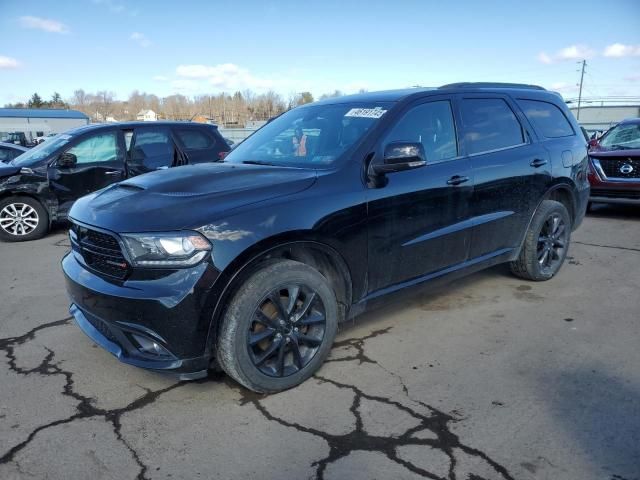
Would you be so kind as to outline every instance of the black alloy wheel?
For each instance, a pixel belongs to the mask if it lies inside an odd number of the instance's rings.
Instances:
[[[323,341],[326,325],[326,313],[319,295],[310,286],[302,284],[291,284],[273,290],[262,300],[256,309],[247,336],[247,344],[252,362],[265,376],[286,377],[303,369],[314,357]]]
[[[537,257],[540,267],[541,273],[546,274],[554,272],[558,269],[560,264],[563,262],[566,248],[568,243],[569,231],[564,221],[558,213],[552,213],[545,221],[538,237],[537,250]]]

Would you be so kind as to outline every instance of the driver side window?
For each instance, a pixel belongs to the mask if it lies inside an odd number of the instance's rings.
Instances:
[[[396,123],[392,130],[387,136],[384,143],[401,142],[417,142],[423,144],[427,163],[436,163],[457,157],[458,153],[455,126],[450,102],[445,100],[422,104],[412,108]]]
[[[112,162],[117,160],[117,139],[115,131],[109,133],[96,135],[88,138],[82,141],[66,152],[76,156],[78,165],[83,164],[106,162]]]

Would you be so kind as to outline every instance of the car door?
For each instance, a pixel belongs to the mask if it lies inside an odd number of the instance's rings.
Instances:
[[[536,140],[535,133],[519,110],[506,95],[494,94],[470,94],[457,96],[460,130],[461,149],[471,162],[474,180],[473,198],[470,204],[470,214],[473,219],[469,259],[505,253],[509,249],[517,248],[527,227],[533,209],[542,196],[551,175],[548,151]]]
[[[48,173],[50,188],[58,200],[60,213],[64,215],[74,201],[79,197],[100,189],[125,178],[124,157],[119,138],[119,132],[114,129],[107,131],[103,130],[83,136],[71,146],[65,149],[49,166]],[[75,157],[75,162],[63,164],[61,157],[66,154]]]
[[[127,166],[128,176],[134,176],[156,170],[160,170],[168,168],[180,163],[182,158],[174,143],[170,129],[165,126],[141,126],[124,132],[125,142],[127,149]]]
[[[384,136],[376,152],[384,152],[384,146],[392,142],[419,142],[423,144],[426,157],[426,166],[415,169],[387,174],[380,187],[370,189],[368,196],[369,293],[378,290],[430,274],[464,262],[467,258],[469,246],[469,203],[474,189],[469,159],[459,156],[451,98],[439,96],[430,98],[409,106]],[[380,154],[376,153],[375,163],[381,161]]]

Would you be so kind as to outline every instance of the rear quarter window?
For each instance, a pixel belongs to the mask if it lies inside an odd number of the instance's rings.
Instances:
[[[175,132],[184,146],[187,150],[203,150],[211,148],[216,144],[216,139],[211,135],[199,129],[180,129]]]
[[[542,101],[518,99],[517,102],[529,120],[534,126],[544,137],[551,138],[557,138],[575,135],[574,130],[566,117],[559,107],[551,103]]]

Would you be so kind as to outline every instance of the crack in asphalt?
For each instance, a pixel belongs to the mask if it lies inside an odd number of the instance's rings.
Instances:
[[[626,247],[610,245],[597,244],[585,242],[576,241],[572,241],[572,243],[588,246],[603,248],[616,249],[628,251],[640,252],[640,248]]]
[[[344,347],[352,347],[356,349],[358,353],[346,357],[334,358],[335,359],[329,358],[324,363],[350,361],[357,360],[360,364],[367,363],[376,364],[377,362],[373,360],[364,353],[364,346],[365,342],[370,339],[389,332],[392,327],[391,326],[383,329],[376,330],[365,336],[358,338],[356,337],[334,342],[332,349],[333,350]]]
[[[112,424],[115,436],[128,450],[140,470],[137,476],[137,480],[149,480],[146,475],[148,468],[141,459],[137,452],[122,435],[121,428],[121,418],[123,414],[144,408],[153,403],[163,394],[184,385],[189,382],[178,382],[165,388],[154,391],[147,389],[145,394],[123,407],[114,409],[102,409],[93,405],[93,399],[74,391],[73,373],[62,368],[58,363],[54,363],[55,353],[51,348],[44,347],[48,353],[38,366],[28,369],[19,367],[16,362],[15,347],[23,344],[33,339],[38,331],[45,329],[68,324],[72,317],[69,317],[41,325],[21,336],[0,339],[0,351],[4,353],[8,360],[8,365],[10,370],[20,375],[38,374],[43,376],[62,375],[66,380],[61,394],[78,401],[76,413],[66,418],[56,420],[40,426],[31,431],[25,440],[16,445],[0,456],[0,465],[8,463],[14,460],[15,455],[29,445],[39,432],[59,425],[71,423],[76,420],[101,417]]]
[[[464,444],[450,429],[450,424],[461,420],[411,397],[407,386],[400,375],[387,369],[366,355],[364,346],[367,340],[388,332],[392,327],[372,331],[364,337],[348,339],[336,342],[335,346],[356,349],[356,354],[328,361],[357,361],[361,363],[372,363],[399,380],[404,394],[409,400],[427,409],[431,415],[425,415],[397,401],[385,397],[368,394],[358,387],[318,375],[314,376],[319,382],[330,384],[338,388],[350,390],[354,395],[350,410],[356,420],[355,428],[347,434],[337,435],[289,421],[271,414],[261,401],[265,396],[244,389],[226,377],[228,387],[241,391],[240,405],[251,404],[267,420],[324,439],[329,446],[329,454],[324,458],[313,463],[316,477],[322,480],[329,465],[355,451],[379,452],[395,463],[422,477],[438,480],[457,480],[455,469],[457,462],[453,449],[458,449],[468,455],[485,460],[504,480],[514,480],[507,469],[479,450]],[[43,376],[60,375],[66,380],[61,394],[77,401],[77,412],[66,418],[56,420],[40,426],[31,431],[25,440],[16,445],[0,456],[0,465],[16,461],[15,456],[30,444],[41,431],[78,420],[100,417],[111,424],[116,437],[128,450],[139,469],[136,480],[149,480],[147,473],[149,469],[136,450],[122,435],[121,415],[150,406],[162,395],[190,382],[178,382],[165,388],[153,391],[145,388],[146,393],[123,407],[114,409],[104,409],[95,407],[93,398],[82,395],[74,390],[73,372],[64,369],[55,361],[55,351],[45,346],[47,354],[39,365],[29,369],[18,367],[14,348],[35,338],[36,333],[44,329],[69,324],[71,317],[40,325],[23,335],[0,339],[0,349],[7,357],[10,370],[20,375],[38,374]],[[414,418],[419,423],[398,436],[387,436],[371,435],[365,431],[361,410],[362,399],[392,406]],[[441,451],[449,458],[448,475],[444,478],[400,457],[398,449],[404,446],[422,446]],[[435,438],[419,438],[412,435],[425,430],[432,432]],[[472,474],[464,480],[485,480],[479,476]],[[194,382],[199,383],[211,381],[211,377]]]
[[[438,480],[457,480],[455,469],[457,462],[454,452],[455,447],[468,455],[485,460],[504,480],[514,480],[507,468],[490,458],[486,453],[462,443],[457,435],[451,431],[449,425],[461,420],[421,401],[411,398],[408,388],[400,375],[385,368],[364,353],[364,341],[387,332],[391,327],[373,332],[363,338],[354,338],[336,342],[338,346],[352,346],[358,350],[357,354],[350,357],[340,358],[332,361],[357,360],[361,363],[373,363],[399,380],[405,395],[409,400],[426,408],[432,415],[424,415],[409,407],[389,398],[367,394],[358,387],[318,375],[313,375],[319,382],[330,384],[338,388],[351,390],[355,396],[349,409],[356,419],[355,429],[346,434],[337,435],[289,421],[272,414],[260,401],[268,396],[250,391],[234,384],[230,386],[239,390],[241,396],[240,405],[251,404],[268,420],[290,428],[319,437],[326,441],[330,450],[326,457],[313,463],[316,468],[315,477],[322,480],[329,465],[355,451],[367,451],[381,453],[394,462],[423,477]],[[385,436],[371,435],[365,431],[360,410],[362,399],[379,402],[397,408],[419,421],[417,425],[408,429],[399,436]],[[424,446],[443,452],[449,459],[448,475],[443,477],[422,468],[399,456],[398,449],[404,446]],[[434,434],[434,439],[413,438],[414,434],[426,429]],[[484,480],[481,476],[472,474],[464,480]]]

